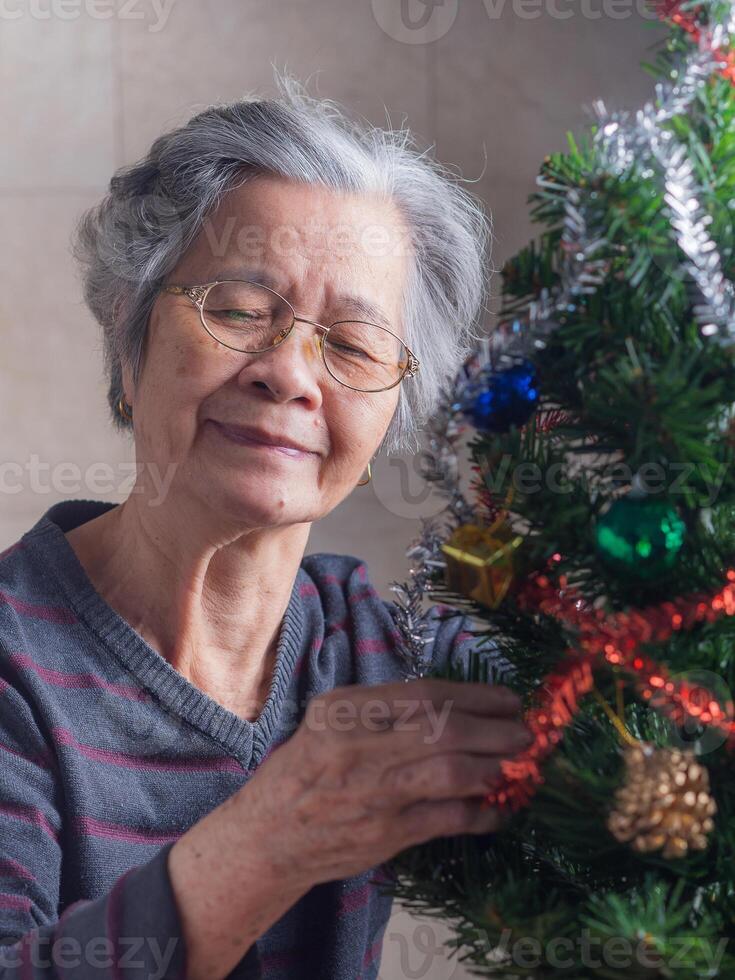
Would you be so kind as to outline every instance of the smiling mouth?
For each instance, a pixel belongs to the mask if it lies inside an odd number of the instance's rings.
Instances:
[[[215,430],[230,442],[268,452],[292,458],[308,458],[313,457],[317,454],[283,446],[277,446],[262,442],[245,435],[241,432],[209,418],[206,424],[213,426]]]

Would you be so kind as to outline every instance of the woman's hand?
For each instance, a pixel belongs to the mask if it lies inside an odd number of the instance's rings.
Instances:
[[[316,883],[359,874],[411,845],[440,835],[492,832],[502,822],[497,810],[483,806],[483,797],[499,772],[500,759],[515,754],[528,744],[530,735],[519,719],[520,700],[506,688],[475,682],[459,682],[432,678],[380,685],[339,687],[310,701],[303,720],[292,737],[265,760],[248,783],[182,834],[168,855],[168,870],[186,944],[188,980],[224,980],[251,945]]]
[[[520,720],[520,700],[509,688],[483,683],[426,678],[371,686],[342,686],[310,701],[301,724],[291,738],[271,754],[236,796],[245,825],[267,844],[263,857],[278,878],[305,890],[319,882],[353,876],[389,858],[409,846],[437,836],[495,831],[502,823],[498,811],[483,804],[483,798],[500,772],[500,760],[518,753],[530,743],[530,733]]]

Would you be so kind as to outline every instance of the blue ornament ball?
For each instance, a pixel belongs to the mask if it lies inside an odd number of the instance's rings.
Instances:
[[[511,367],[481,376],[469,385],[460,403],[461,411],[477,429],[497,433],[507,432],[512,426],[520,427],[528,421],[537,406],[539,396],[535,367],[532,362],[525,360]]]

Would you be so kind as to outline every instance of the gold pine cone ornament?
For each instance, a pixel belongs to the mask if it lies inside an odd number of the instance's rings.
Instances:
[[[625,748],[625,778],[615,797],[614,808],[608,818],[607,827],[619,842],[630,842],[633,849],[640,852],[661,850],[665,859],[684,857],[691,850],[704,850],[708,844],[708,836],[714,825],[713,817],[717,809],[715,801],[710,794],[709,772],[705,766],[698,762],[692,753],[669,747],[657,748],[650,743],[640,742]]]

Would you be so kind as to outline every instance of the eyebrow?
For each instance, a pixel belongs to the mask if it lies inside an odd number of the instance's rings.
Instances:
[[[355,315],[375,323],[381,324],[393,332],[394,328],[384,309],[365,298],[355,294],[341,293],[336,298],[336,305],[350,308],[355,311]],[[283,295],[276,280],[268,273],[261,269],[238,268],[233,270],[222,270],[214,277],[218,280],[229,279],[242,279],[252,281],[267,287],[282,295]]]

